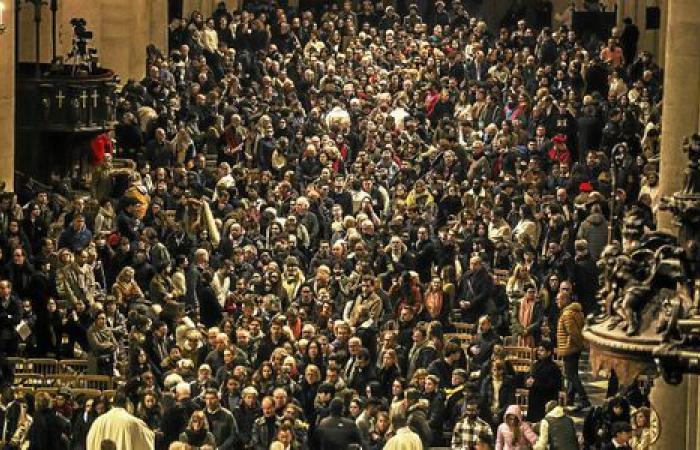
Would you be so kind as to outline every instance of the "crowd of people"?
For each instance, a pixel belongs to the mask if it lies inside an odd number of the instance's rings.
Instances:
[[[242,11],[228,11],[223,4],[208,18],[196,12],[169,25],[169,49],[149,48],[146,78],[126,82],[116,104],[115,152],[105,154],[92,173],[89,194],[57,178],[46,188],[26,182],[0,198],[0,355],[88,359],[88,372],[122,379],[113,399],[76,396],[65,386],[53,397],[41,392],[33,399],[15,392],[11,365],[1,364],[4,448],[54,449],[327,449],[331,448],[414,449],[451,445],[453,449],[550,449],[648,448],[649,403],[635,386],[624,386],[603,405],[592,409],[579,375],[585,316],[599,314],[597,261],[609,239],[620,240],[623,216],[632,211],[649,231],[655,228],[662,73],[648,52],[637,53],[632,24],[611,31],[610,37],[581,36],[565,26],[551,29],[551,6],[537,2],[549,16],[535,15],[536,24],[520,18],[493,30],[479,16],[480,1],[422,1],[416,4],[363,1],[314,2],[292,11],[268,2],[246,2]],[[529,373],[515,372],[504,344],[532,348],[537,357]],[[459,323],[474,325],[474,337],[466,346],[444,337]],[[588,410],[583,436],[577,436],[570,412]],[[516,389],[529,389],[526,414],[516,405]],[[557,404],[565,384],[567,408]]]

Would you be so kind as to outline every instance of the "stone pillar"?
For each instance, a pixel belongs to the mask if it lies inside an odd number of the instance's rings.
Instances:
[[[662,130],[660,176],[660,195],[670,195],[681,189],[683,181],[683,173],[688,162],[681,148],[682,139],[698,130],[700,122],[700,32],[700,0],[674,0],[668,2],[668,13],[666,37],[664,92],[662,123]],[[663,230],[673,231],[674,227],[671,214],[664,212],[659,214],[658,227]]]
[[[150,43],[153,44],[163,52],[163,54],[167,54],[168,48],[168,0],[150,0],[150,20],[149,24],[150,32]]]
[[[3,1],[4,8],[2,12],[2,22],[5,27],[4,33],[0,34],[0,181],[5,183],[7,191],[14,191],[14,153],[15,141],[14,137],[15,127],[14,113],[15,109],[15,69],[15,1]]]
[[[659,419],[660,431],[658,439],[651,447],[652,450],[663,450],[689,448],[685,446],[687,437],[688,425],[686,422],[689,391],[689,377],[685,376],[683,382],[677,386],[673,386],[666,383],[660,378],[655,379],[650,395],[650,402]],[[697,393],[697,390],[692,393]]]

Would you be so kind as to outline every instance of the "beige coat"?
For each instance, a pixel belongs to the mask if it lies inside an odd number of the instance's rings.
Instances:
[[[112,441],[116,444],[116,448],[122,450],[154,450],[155,446],[155,435],[153,431],[149,429],[143,421],[131,415],[123,408],[115,407],[95,420],[87,436],[87,449],[99,449],[103,440],[107,439]]]
[[[419,436],[408,427],[404,427],[397,430],[396,434],[393,437],[389,439],[384,447],[384,450],[423,450],[423,446]]]

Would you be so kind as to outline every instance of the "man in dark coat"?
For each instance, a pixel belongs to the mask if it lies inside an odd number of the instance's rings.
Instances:
[[[633,23],[631,17],[626,17],[624,20],[624,27],[620,36],[620,46],[622,47],[625,64],[629,64],[635,59],[637,52],[637,47],[640,34],[639,28]]]
[[[543,340],[539,347],[537,347],[537,361],[533,364],[529,375],[525,382],[529,389],[528,398],[528,403],[527,420],[532,423],[537,422],[543,418],[545,414],[545,405],[551,400],[557,400],[562,384],[562,375],[561,370],[553,360],[552,355],[554,347],[550,340]]]
[[[21,317],[21,307],[20,302],[16,296],[12,293],[12,285],[10,281],[4,280],[0,282],[0,355],[9,356],[16,356],[18,349],[18,336],[15,327],[19,324]]]
[[[26,252],[23,248],[19,247],[13,250],[12,255],[13,260],[4,267],[3,277],[11,281],[15,293],[21,298],[25,298],[30,297],[32,290],[32,281],[35,270],[32,265],[28,262]]]
[[[479,317],[489,312],[490,305],[492,301],[491,297],[494,285],[493,280],[487,269],[483,264],[479,256],[473,256],[469,261],[470,270],[464,275],[460,283],[459,294],[459,305],[462,315],[462,321],[469,323],[476,323]]]
[[[357,426],[353,420],[342,417],[342,412],[344,407],[343,400],[336,398],[330,401],[329,410],[330,416],[322,420],[316,429],[313,438],[315,446],[318,450],[341,449],[347,449],[349,445],[354,444],[362,446],[362,442],[360,432]]]
[[[581,304],[584,311],[584,315],[588,315],[596,309],[597,305],[596,298],[596,294],[598,290],[598,268],[596,264],[596,260],[590,254],[588,248],[588,243],[584,240],[577,240],[575,243],[575,253],[573,287],[575,296]]]
[[[486,362],[490,360],[492,355],[494,346],[502,342],[500,337],[491,326],[491,321],[488,316],[482,316],[479,322],[479,331],[477,335],[472,341],[468,351],[470,357],[473,365],[472,367],[482,367]]]

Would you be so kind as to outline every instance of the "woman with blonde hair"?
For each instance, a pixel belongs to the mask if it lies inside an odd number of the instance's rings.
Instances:
[[[511,304],[518,303],[524,294],[524,287],[528,284],[537,285],[527,266],[519,263],[515,268],[512,275],[508,280],[506,286],[506,293]]]
[[[172,149],[174,156],[175,162],[180,163],[185,163],[194,158],[196,151],[194,142],[187,129],[183,127],[179,129],[171,142]]]
[[[122,309],[129,306],[132,302],[144,299],[144,295],[134,278],[135,272],[133,268],[129,266],[125,266],[119,273],[116,282],[112,285],[112,295],[114,295],[118,309]]]
[[[180,442],[186,443],[196,448],[200,448],[204,446],[211,446],[212,448],[216,448],[216,441],[214,435],[209,430],[209,426],[204,411],[199,410],[194,412],[190,418],[187,428],[180,434],[179,439]]]

